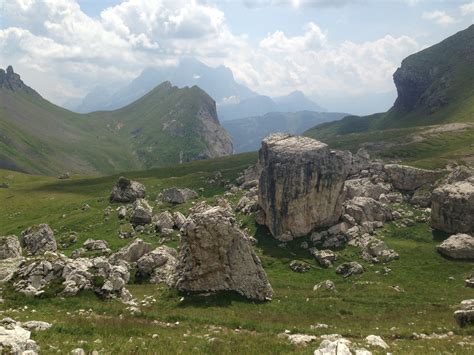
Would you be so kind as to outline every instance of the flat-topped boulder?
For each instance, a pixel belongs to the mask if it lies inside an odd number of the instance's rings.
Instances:
[[[440,186],[433,191],[431,201],[431,226],[436,229],[451,233],[474,233],[474,182],[471,177],[470,179]]]
[[[441,177],[442,173],[441,171],[437,171],[431,170],[421,169],[413,167],[396,164],[387,164],[384,168],[389,180],[396,189],[406,191],[413,191],[423,186],[430,185],[434,183],[438,179]]]
[[[351,167],[346,164],[348,153],[335,151],[331,151],[327,145],[323,143],[310,138],[283,134],[273,134],[263,140],[259,155],[258,165],[261,170],[259,182],[259,203],[264,212],[265,222],[273,236],[278,237],[286,232],[295,237],[306,235],[316,228],[332,226],[341,218],[342,210],[344,182]]]
[[[175,204],[181,204],[186,202],[191,199],[197,198],[198,194],[197,192],[188,188],[179,188],[174,187],[163,190],[160,197],[163,202]]]
[[[146,190],[144,185],[136,181],[130,180],[124,177],[120,177],[116,184],[113,188],[110,195],[110,202],[114,202],[129,203],[133,202],[139,198],[144,198],[146,194]]]
[[[204,204],[198,204],[193,209],[181,229],[182,234],[178,262],[176,270],[176,286],[179,291],[196,292],[235,291],[249,299],[263,301],[271,299],[273,292],[264,270],[259,259],[253,250],[250,238],[239,227],[231,208],[220,206],[211,207]]]

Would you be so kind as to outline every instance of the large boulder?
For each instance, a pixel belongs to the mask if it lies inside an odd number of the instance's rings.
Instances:
[[[467,234],[457,234],[451,236],[447,239],[441,244],[437,247],[438,252],[442,254],[451,258],[458,259],[474,259],[474,237]]]
[[[423,186],[430,185],[434,183],[435,181],[441,177],[442,172],[438,171],[428,170],[422,169],[396,164],[389,164],[385,166],[385,171],[390,181],[395,188],[399,190],[408,191],[413,191]]]
[[[30,227],[22,232],[20,242],[22,248],[26,251],[28,255],[39,255],[44,253],[47,251],[51,251],[53,252],[57,250],[57,246],[53,231],[47,224],[41,224]]]
[[[3,260],[13,258],[17,258],[21,256],[22,252],[20,243],[17,237],[13,235],[10,236],[0,237],[0,260]]]
[[[135,262],[139,260],[142,256],[148,253],[152,250],[152,245],[143,241],[142,239],[137,238],[127,245],[115,253],[110,256],[111,263],[117,263],[120,261],[131,262]]]
[[[467,300],[463,300],[460,305],[459,309],[454,312],[454,317],[459,326],[462,327],[474,324],[474,299],[469,299]]]
[[[145,225],[151,223],[152,219],[153,209],[145,199],[140,198],[135,200],[133,204],[131,216],[129,221],[134,225]]]
[[[130,180],[124,177],[120,177],[115,186],[114,186],[110,195],[110,202],[114,202],[129,203],[133,202],[139,198],[144,198],[146,194],[145,186],[138,182]]]
[[[474,182],[472,178],[465,181],[461,181],[443,185],[435,189],[432,194],[431,209],[431,227],[450,233],[470,233],[474,232]]]
[[[211,207],[204,204],[198,204],[191,212],[181,230],[183,234],[181,239],[176,278],[176,286],[178,290],[196,292],[221,291],[228,290],[235,291],[247,298],[262,301],[271,299],[273,292],[261,263],[252,248],[250,238],[240,229],[231,209],[219,206]]]
[[[273,236],[278,237],[287,232],[296,237],[306,235],[318,227],[327,227],[336,223],[342,215],[342,207],[344,182],[348,174],[347,153],[331,151],[326,144],[310,138],[293,136],[286,134],[273,134],[263,140],[259,155],[259,165],[261,172],[259,183],[259,203],[265,214],[265,222]]]
[[[161,246],[141,257],[137,262],[137,277],[140,279],[148,279],[152,283],[160,283],[162,282],[166,284],[170,287],[174,286],[175,280],[175,274],[178,254],[175,249],[165,246]]]
[[[197,192],[188,188],[181,188],[171,187],[173,188],[165,189],[161,194],[161,199],[163,202],[175,204],[181,204],[186,202],[191,199],[197,198],[198,194]]]

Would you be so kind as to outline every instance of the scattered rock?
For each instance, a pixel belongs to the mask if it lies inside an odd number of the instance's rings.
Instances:
[[[435,189],[432,194],[431,217],[431,223],[432,227],[449,233],[469,233],[474,232],[474,181],[469,180],[443,185]]]
[[[352,275],[362,274],[364,272],[364,268],[359,263],[355,262],[347,262],[340,265],[336,268],[336,273],[341,275],[345,278],[346,278]]]
[[[83,246],[85,250],[89,251],[93,251],[110,252],[107,241],[103,240],[100,240],[88,239],[84,242]]]
[[[66,172],[58,176],[58,179],[62,180],[67,179],[69,179],[71,176],[72,175],[68,172]]]
[[[311,253],[315,258],[321,266],[326,268],[331,267],[333,262],[337,260],[337,255],[332,251],[327,249],[325,250],[321,250],[313,249],[312,248]]]
[[[13,235],[10,236],[0,237],[0,260],[8,259],[13,258],[17,258],[21,256],[22,252],[21,246],[19,241],[17,237]]]
[[[370,335],[365,338],[366,342],[367,340],[368,345],[376,347],[380,347],[384,349],[388,349],[389,347],[387,343],[379,336],[374,335]]]
[[[124,177],[120,177],[118,181],[115,186],[114,186],[110,195],[110,202],[114,202],[129,203],[133,202],[139,198],[145,198],[146,192],[145,186],[138,182],[130,180]]]
[[[384,222],[392,219],[392,215],[390,209],[385,205],[371,198],[365,197],[356,197],[346,203],[345,209],[345,213],[353,218],[358,224],[362,224],[365,222],[376,222],[374,221]]]
[[[386,263],[394,260],[399,259],[399,255],[392,249],[389,249],[385,243],[381,240],[373,238],[362,248],[362,258],[366,261],[376,263]]]
[[[289,265],[290,269],[295,272],[302,273],[308,272],[311,268],[311,265],[307,263],[297,260],[292,260]]]
[[[21,246],[24,248],[28,255],[39,255],[49,251],[55,252],[57,250],[57,246],[52,229],[46,224],[39,224],[31,227],[22,232],[20,242]]]
[[[460,327],[463,327],[467,325],[474,324],[474,299],[470,299],[468,300],[461,301],[460,308],[454,312],[454,317],[456,321]]]
[[[250,197],[244,196],[240,199],[236,207],[236,211],[241,212],[247,214],[254,212],[256,212],[259,208],[258,200],[258,196],[257,195]]]
[[[451,236],[447,239],[441,244],[437,247],[438,252],[444,255],[454,259],[474,259],[474,237],[467,234],[457,234]]]
[[[305,346],[314,341],[318,338],[317,337],[313,335],[301,334],[292,334],[282,333],[278,336],[285,337],[288,339],[290,343],[296,346]]]
[[[181,230],[183,234],[181,238],[179,258],[177,269],[177,278],[176,287],[181,291],[202,292],[228,290],[233,290],[250,299],[262,301],[271,299],[273,292],[259,259],[254,252],[249,239],[245,233],[240,230],[231,209],[219,206],[210,207],[203,203],[194,207]]]
[[[326,339],[322,341],[318,349],[314,351],[314,355],[352,355],[350,348],[351,342],[343,337],[338,339],[332,340]]]
[[[326,280],[317,284],[313,287],[313,291],[326,290],[333,292],[337,292],[336,287],[333,281],[329,280]]]
[[[135,230],[132,224],[128,223],[120,226],[119,235],[120,238],[124,239],[133,238],[135,235]]]
[[[197,198],[198,194],[197,192],[188,188],[178,188],[174,187],[165,190],[162,192],[160,197],[163,202],[175,204],[181,204],[186,202],[191,199]]]
[[[289,231],[293,236],[297,237],[306,235],[316,228],[330,226],[338,221],[342,213],[343,192],[344,182],[348,174],[348,168],[346,164],[347,153],[331,151],[326,144],[306,137],[298,137],[285,134],[273,134],[263,140],[258,163],[262,170],[259,182],[259,203],[265,213],[265,223],[274,237]]]
[[[46,330],[52,327],[52,324],[47,322],[41,321],[33,321],[22,322],[21,325],[24,328],[31,331],[41,331]]]
[[[125,219],[127,215],[127,210],[126,206],[121,206],[117,208],[117,214],[119,219]]]

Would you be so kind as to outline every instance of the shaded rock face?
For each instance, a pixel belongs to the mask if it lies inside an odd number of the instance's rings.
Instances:
[[[20,242],[22,248],[26,251],[28,255],[38,255],[42,254],[47,251],[51,251],[53,252],[57,250],[57,246],[52,229],[46,224],[42,224],[33,226],[22,232]]]
[[[331,226],[338,221],[342,213],[343,192],[344,182],[351,167],[346,164],[347,158],[343,152],[336,152],[330,151],[327,145],[307,137],[299,137],[283,134],[274,134],[263,140],[259,155],[259,165],[261,172],[259,183],[259,203],[265,214],[265,223],[275,238],[287,232],[296,237],[305,235],[318,227]]]
[[[431,203],[431,226],[436,229],[451,233],[470,233],[474,232],[474,180],[471,178],[465,181],[461,181],[450,184],[443,185],[433,191]]]
[[[130,222],[134,225],[145,225],[151,223],[153,210],[149,203],[145,199],[139,198],[133,204],[133,208],[132,213],[130,218]]]
[[[439,253],[454,259],[474,259],[474,237],[467,234],[457,234],[451,236],[447,239],[440,245],[437,248]]]
[[[21,248],[20,243],[17,237],[12,235],[13,236],[0,237],[0,260],[3,260],[12,258],[16,258],[20,257],[22,252]]]
[[[468,299],[470,300],[465,300],[461,302],[459,309],[454,312],[454,317],[456,321],[460,327],[463,327],[467,325],[474,324],[474,299]]]
[[[110,202],[115,202],[130,203],[134,201],[139,198],[144,198],[146,194],[145,186],[135,181],[130,180],[124,177],[120,177],[115,186],[114,186],[110,195]]]
[[[399,190],[408,191],[413,191],[423,186],[432,184],[441,177],[441,172],[437,171],[414,168],[415,167],[406,166],[395,164],[389,164],[385,166],[385,171],[389,179],[394,187]]]
[[[221,291],[228,290],[235,291],[247,298],[262,301],[271,299],[273,292],[259,259],[253,251],[249,237],[239,228],[231,209],[219,206],[211,207],[204,204],[198,204],[191,212],[181,230],[182,234],[179,257],[176,274],[176,286],[178,290],[196,292]]]
[[[175,187],[164,190],[161,195],[161,200],[164,202],[175,204],[181,204],[186,202],[190,199],[193,199],[198,197],[198,193],[188,188],[176,188]]]

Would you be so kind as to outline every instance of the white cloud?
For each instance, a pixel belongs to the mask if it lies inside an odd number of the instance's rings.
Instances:
[[[431,20],[438,24],[443,25],[448,25],[456,22],[455,19],[444,11],[434,10],[436,11],[427,12],[423,12],[422,17],[422,18],[427,20]]]
[[[336,45],[331,43],[329,34],[312,21],[303,27],[301,34],[291,36],[282,31],[274,31],[254,45],[245,35],[236,35],[230,30],[223,12],[211,3],[203,4],[193,0],[130,0],[106,9],[96,18],[86,16],[74,0],[10,0],[4,7],[4,28],[0,30],[0,66],[14,64],[15,70],[27,78],[27,82],[50,100],[61,102],[70,97],[83,95],[97,85],[129,81],[147,66],[173,65],[183,56],[193,56],[211,65],[223,64],[231,68],[236,78],[258,92],[274,96],[298,89],[312,95],[368,95],[393,90],[392,74],[402,59],[420,48],[415,40],[406,36],[387,36],[371,41],[359,43],[348,41]],[[312,5],[329,6],[330,1],[315,1]],[[299,6],[310,6],[311,1],[300,0]],[[347,1],[336,1],[340,6]]]
[[[461,5],[460,8],[462,15],[474,14],[474,1],[472,1],[472,2]]]

